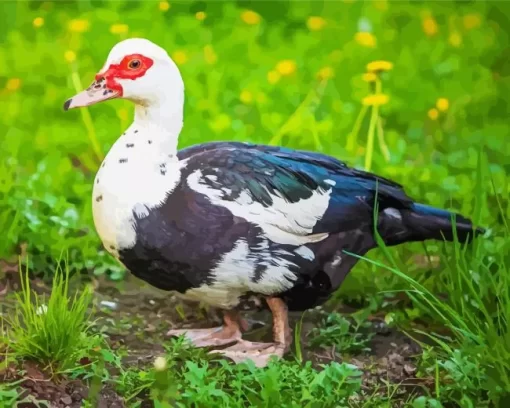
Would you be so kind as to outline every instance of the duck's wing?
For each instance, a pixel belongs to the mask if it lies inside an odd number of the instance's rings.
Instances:
[[[244,142],[228,141],[220,141],[218,142],[209,142],[197,145],[190,146],[180,150],[177,154],[180,160],[188,159],[194,155],[214,150],[229,150],[233,149],[252,150],[259,151],[285,160],[298,161],[304,161],[335,171],[344,169],[359,177],[377,180],[382,183],[402,189],[402,185],[388,179],[364,171],[351,168],[344,162],[334,157],[316,152],[287,148],[278,146],[274,146]]]
[[[413,201],[406,195],[400,185],[368,173],[353,169],[334,158],[317,153],[298,151],[269,146],[226,143],[190,153],[186,166],[187,170],[186,182],[191,189],[208,197],[211,203],[226,207],[236,216],[259,225],[271,239],[285,243],[299,244],[321,240],[326,234],[359,229],[373,222],[373,213],[376,197],[382,211],[386,207],[407,208]]]

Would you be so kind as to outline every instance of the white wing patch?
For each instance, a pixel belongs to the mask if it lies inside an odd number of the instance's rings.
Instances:
[[[274,255],[290,254],[284,251],[280,251],[276,254],[272,254],[267,250],[268,246],[267,240],[263,240],[255,252],[251,252],[246,241],[241,239],[237,241],[233,249],[224,255],[218,264],[211,272],[214,283],[189,290],[183,295],[186,299],[200,301],[207,299],[207,303],[217,307],[226,309],[235,307],[239,302],[239,297],[248,292],[253,292],[268,295],[279,293],[291,288],[296,277],[288,268],[292,263]],[[258,281],[254,281],[256,268],[255,258],[266,260],[258,263],[267,267]]]
[[[294,252],[304,258],[309,260],[313,260],[315,257],[315,256],[312,250],[309,248],[305,246],[300,246],[294,250]]]
[[[223,200],[224,195],[221,189],[212,188],[201,182],[203,175],[199,169],[187,177],[187,182],[190,188],[208,197],[212,204],[223,206],[228,209],[235,215],[255,224],[259,225],[269,239],[276,243],[295,245],[321,241],[327,237],[328,233],[323,233],[311,235],[314,226],[324,215],[328,207],[332,190],[317,190],[313,192],[311,197],[294,203],[288,203],[281,195],[272,194],[266,189],[274,203],[269,207],[264,207],[261,203],[255,202],[248,191],[242,191],[235,201]],[[328,179],[328,184],[332,185],[333,181]]]

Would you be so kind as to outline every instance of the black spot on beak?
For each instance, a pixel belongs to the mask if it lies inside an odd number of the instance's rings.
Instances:
[[[64,111],[68,111],[69,109],[69,107],[72,101],[72,97],[71,99],[69,99],[64,103],[63,107]]]

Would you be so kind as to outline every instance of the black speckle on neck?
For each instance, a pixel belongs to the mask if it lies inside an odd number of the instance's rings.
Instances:
[[[120,160],[119,158],[119,163],[127,163],[128,161],[128,159],[126,158],[121,158]]]
[[[166,170],[162,169],[160,171],[161,175],[165,176],[164,175],[166,174]]]
[[[101,166],[101,167],[105,167],[106,162],[104,161]]]
[[[96,202],[98,202],[102,201],[103,197],[104,196],[100,195],[96,197]]]
[[[96,184],[99,184],[99,178],[96,179]]]
[[[111,250],[115,250],[116,249],[114,245],[110,245],[109,247]]]
[[[152,140],[148,140],[148,144],[152,144]]]
[[[131,148],[134,147],[134,143],[127,143],[126,146],[127,148]]]
[[[135,135],[137,132],[138,134],[138,130],[134,130]]]

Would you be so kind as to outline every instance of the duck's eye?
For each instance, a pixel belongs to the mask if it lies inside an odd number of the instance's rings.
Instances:
[[[137,69],[139,68],[141,64],[140,60],[136,59],[132,60],[128,63],[128,68],[131,69]]]

